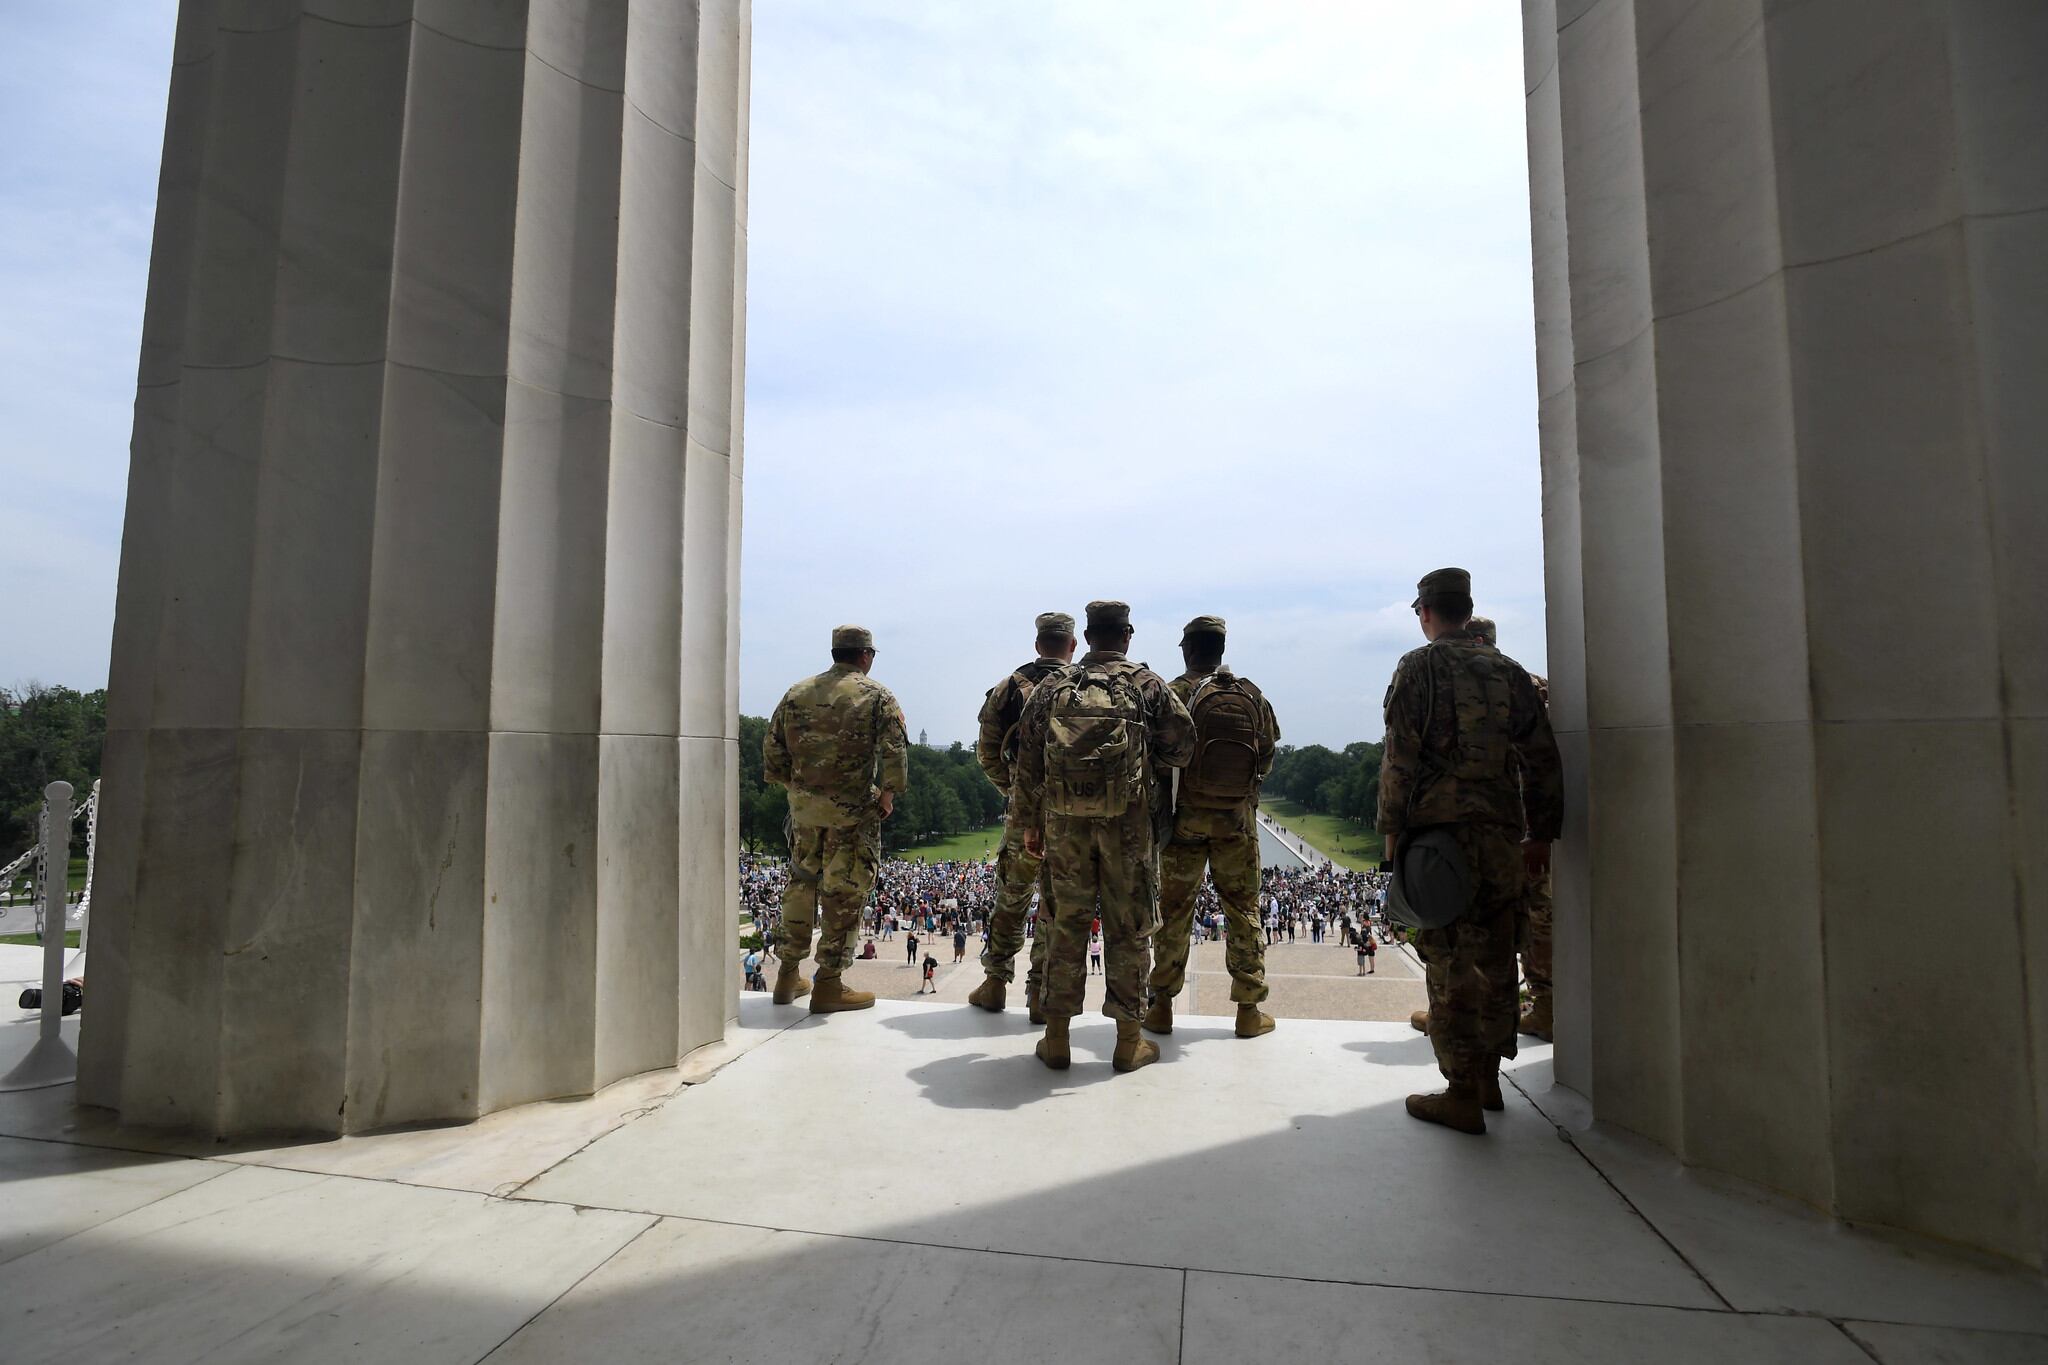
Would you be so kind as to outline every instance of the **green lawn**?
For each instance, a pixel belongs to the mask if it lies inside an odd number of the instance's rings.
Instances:
[[[978,830],[971,831],[932,843],[920,845],[890,853],[889,857],[904,859],[924,858],[928,861],[992,860],[1000,846],[1003,826],[998,823]]]
[[[1341,866],[1362,871],[1375,869],[1383,853],[1382,839],[1377,833],[1328,815],[1306,812],[1297,802],[1277,799],[1261,801],[1261,807],[1277,822]]]
[[[35,946],[39,943],[34,934],[0,935],[0,944]],[[80,931],[66,931],[66,946],[72,948],[79,947]]]

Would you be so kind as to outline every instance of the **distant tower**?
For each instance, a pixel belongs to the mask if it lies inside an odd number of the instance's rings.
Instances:
[[[928,731],[921,729],[918,742],[920,747],[929,747],[928,735]]]

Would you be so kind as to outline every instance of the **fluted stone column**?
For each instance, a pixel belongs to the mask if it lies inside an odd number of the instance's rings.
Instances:
[[[2048,414],[2040,381],[2048,359],[2048,10],[2030,0],[1728,0],[1527,0],[1525,23],[1553,667],[1565,678],[1583,660],[1584,713],[1568,687],[1556,704],[1586,846],[1560,868],[1561,1081],[1588,1093],[1600,1118],[1849,1218],[1934,1233],[2040,1265],[2048,1253],[2048,673]]]
[[[80,1098],[134,1121],[224,1133],[360,1130],[587,1092],[715,1040],[734,1009],[732,875],[746,120],[748,0],[183,0],[179,23],[146,317],[113,656],[90,1017],[84,1027]]]

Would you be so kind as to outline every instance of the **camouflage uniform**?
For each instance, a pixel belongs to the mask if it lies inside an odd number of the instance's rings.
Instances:
[[[1043,1004],[1044,1015],[1061,1023],[1081,1011],[1087,969],[1086,952],[1092,919],[1100,913],[1105,950],[1105,1015],[1135,1027],[1143,1013],[1150,938],[1158,926],[1157,847],[1168,808],[1165,770],[1184,766],[1194,754],[1195,730],[1186,709],[1161,675],[1115,651],[1092,650],[1075,665],[1080,669],[1100,668],[1128,679],[1139,695],[1145,717],[1146,746],[1141,794],[1121,814],[1099,819],[1053,813],[1045,809],[1048,729],[1055,686],[1040,686],[1033,693],[1022,717],[1014,793],[1016,822],[1024,829],[1042,829],[1055,909]],[[1099,606],[1120,604],[1090,604],[1090,628],[1097,626]]]
[[[1549,1020],[1552,992],[1552,879],[1548,872],[1541,879],[1526,879],[1523,893],[1517,901],[1515,915],[1515,944],[1521,960],[1521,975],[1530,992],[1531,1017]],[[1467,623],[1466,630],[1488,646],[1497,647],[1497,624],[1489,618],[1475,615]],[[1530,675],[1547,713],[1548,699],[1546,678]]]
[[[1528,673],[1466,628],[1444,632],[1433,642],[1402,657],[1388,691],[1377,828],[1392,839],[1429,826],[1452,825],[1473,879],[1473,908],[1449,927],[1417,932],[1414,943],[1427,968],[1429,1033],[1440,1068],[1454,1091],[1474,1091],[1488,1076],[1495,1061],[1516,1053],[1515,922],[1525,878],[1519,840],[1555,841],[1562,819],[1560,760],[1546,713]],[[1424,584],[1454,572],[1469,591],[1469,578],[1460,571],[1437,571]]]
[[[764,743],[764,780],[788,788],[791,869],[776,947],[784,964],[794,964],[810,952],[814,922],[823,913],[817,947],[817,975],[822,982],[839,977],[853,958],[860,919],[869,897],[880,858],[880,790],[903,793],[908,785],[906,728],[901,709],[889,690],[850,664],[835,663],[829,670],[792,686],[776,706]],[[843,628],[834,634],[835,649],[841,646]]]
[[[1191,801],[1191,795],[1183,786],[1174,819],[1172,836],[1162,849],[1160,883],[1161,923],[1148,990],[1154,998],[1177,998],[1184,985],[1196,899],[1206,867],[1215,884],[1227,920],[1226,963],[1232,979],[1231,998],[1237,1004],[1259,1004],[1268,998],[1258,903],[1261,880],[1259,841],[1255,819],[1257,791],[1233,809],[1206,808]],[[1261,783],[1270,772],[1280,734],[1271,706],[1253,685],[1240,680],[1256,699],[1261,719],[1257,776]],[[1221,683],[1235,677],[1226,665],[1212,673],[1192,670],[1169,684],[1177,697],[1187,705],[1211,675]],[[1199,617],[1190,627],[1214,621],[1215,633],[1222,634],[1220,619]]]
[[[988,921],[988,938],[980,962],[987,976],[1008,984],[1014,977],[1014,959],[1024,945],[1024,928],[1034,889],[1039,893],[1039,931],[1033,936],[1027,984],[1034,990],[1041,986],[1053,919],[1049,879],[1042,858],[1031,855],[1024,845],[1025,826],[1016,819],[1014,797],[1006,815],[1004,833],[997,859],[997,899]],[[979,765],[998,789],[1009,795],[1013,789],[1016,733],[1028,694],[1037,684],[1066,667],[1059,659],[1040,657],[1020,666],[989,691],[980,713],[976,755]],[[1048,623],[1064,623],[1065,633],[1072,634],[1073,618],[1050,613],[1039,617],[1040,633],[1045,634]]]

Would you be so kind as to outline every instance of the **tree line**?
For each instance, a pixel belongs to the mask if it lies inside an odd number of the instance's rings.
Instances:
[[[1359,741],[1346,746],[1340,753],[1321,745],[1293,746],[1284,744],[1276,753],[1274,765],[1262,791],[1265,796],[1295,801],[1308,811],[1334,816],[1370,830],[1375,823],[1382,752],[1381,744]]]
[[[30,682],[14,689],[0,688],[0,863],[9,862],[35,842],[44,789],[51,781],[66,780],[74,789],[74,804],[83,802],[100,774],[106,726],[106,694],[104,689],[88,693]],[[73,830],[73,852],[84,853],[84,831],[82,821]]]
[[[1001,820],[1005,797],[982,772],[971,749],[957,741],[944,749],[916,743],[908,747],[910,791],[897,794],[893,814],[883,823],[884,850],[893,851],[982,828]],[[763,780],[763,743],[769,726],[766,717],[740,717],[739,790],[740,840],[749,851],[786,854],[787,801],[785,790]]]

